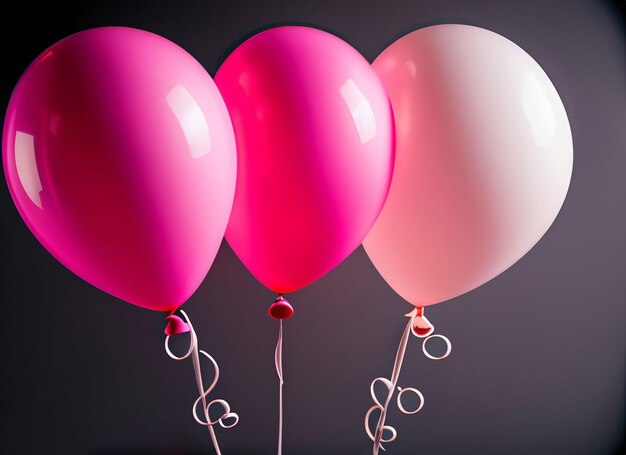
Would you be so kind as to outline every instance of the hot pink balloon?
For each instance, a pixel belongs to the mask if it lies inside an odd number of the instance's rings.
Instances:
[[[472,290],[501,273],[517,261],[542,237],[557,215],[566,195],[571,177],[573,156],[571,132],[564,107],[555,88],[541,67],[522,49],[504,37],[480,28],[462,25],[436,25],[408,34],[392,44],[372,64],[387,88],[393,106],[397,131],[397,157],[391,188],[384,209],[364,243],[367,253],[381,274],[394,290],[411,303],[419,307],[438,303]]]
[[[30,229],[50,253],[73,272],[100,289],[132,304],[155,310],[170,311],[184,303],[197,288],[212,264],[225,230],[234,194],[236,171],[236,155],[233,131],[225,105],[212,79],[195,59],[175,44],[154,34],[130,28],[108,27],[80,32],[56,43],[37,58],[22,76],[10,100],[3,131],[3,162],[8,185],[17,208]]]
[[[216,75],[216,82],[227,104],[233,123],[238,149],[238,177],[233,210],[225,237],[238,256],[256,278],[269,288],[279,293],[296,290],[318,279],[337,265],[360,244],[375,220],[386,198],[392,173],[394,153],[393,116],[387,95],[378,77],[366,60],[351,46],[331,34],[309,27],[287,26],[266,30],[245,41],[228,57]]]

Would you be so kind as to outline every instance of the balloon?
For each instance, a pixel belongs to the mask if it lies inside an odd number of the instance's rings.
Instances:
[[[331,34],[312,28],[297,26],[285,26],[267,30],[252,37],[236,48],[219,69],[215,79],[231,115],[238,149],[238,175],[233,209],[226,233],[226,239],[238,256],[256,278],[278,294],[296,290],[318,279],[338,264],[360,244],[378,215],[388,191],[393,167],[393,117],[388,97],[379,79],[366,60],[351,46]]]
[[[185,302],[197,288],[211,266],[226,227],[234,195],[236,172],[236,155],[233,131],[225,105],[213,81],[197,61],[177,45],[157,35],[131,28],[107,27],[80,32],[58,42],[41,54],[27,69],[13,92],[6,116],[3,134],[3,163],[10,192],[21,215],[32,232],[50,253],[73,272],[96,287],[132,304],[155,310],[171,311]]]
[[[390,193],[381,214],[364,243],[368,255],[385,280],[406,300],[418,307],[439,303],[474,289],[504,271],[524,255],[546,232],[562,206],[570,181],[573,157],[571,132],[565,110],[554,86],[539,65],[519,47],[504,37],[480,28],[462,25],[436,25],[408,34],[392,44],[375,60],[373,66],[389,93],[396,121],[396,162]]]

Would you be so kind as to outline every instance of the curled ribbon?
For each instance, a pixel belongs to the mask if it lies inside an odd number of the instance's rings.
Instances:
[[[239,422],[239,416],[235,413],[231,411],[230,406],[227,401],[221,399],[217,399],[207,402],[207,397],[217,384],[219,377],[219,367],[215,359],[206,352],[202,350],[198,350],[197,343],[197,335],[189,318],[185,312],[180,310],[189,328],[190,338],[190,344],[188,350],[184,355],[180,356],[175,355],[171,350],[169,346],[169,342],[171,335],[167,335],[165,341],[165,349],[170,358],[178,361],[188,359],[191,355],[199,394],[192,408],[192,415],[197,423],[208,428],[217,455],[221,454],[213,426],[217,424],[226,429],[234,427]],[[214,369],[214,377],[209,387],[205,389],[201,372],[200,363],[200,354],[206,357],[211,363]],[[216,405],[222,408],[221,416],[214,420],[210,419],[210,409]],[[200,404],[204,415],[204,420],[198,413],[198,408]]]
[[[370,386],[370,394],[375,404],[367,412],[365,416],[365,429],[368,436],[373,442],[373,455],[378,455],[379,449],[386,451],[382,444],[394,441],[397,437],[397,432],[394,427],[385,424],[386,417],[390,402],[397,388],[398,393],[396,401],[399,410],[404,414],[416,414],[424,407],[424,395],[418,390],[411,387],[403,388],[397,386],[398,380],[406,350],[410,332],[421,338],[414,330],[415,317],[419,313],[413,312],[408,315],[410,319],[404,331],[399,345],[390,379],[379,377],[373,380]],[[422,349],[426,357],[433,360],[440,360],[445,358],[451,353],[451,344],[448,338],[442,335],[431,335],[424,338]],[[442,339],[446,344],[446,352],[439,356],[430,354],[427,348],[428,341],[434,338]],[[419,404],[414,410],[409,410],[402,404],[402,398],[405,393],[413,393],[419,400]],[[387,389],[387,394],[384,404],[376,397],[375,386],[377,382],[384,384]],[[373,411],[381,411],[374,433],[371,431],[369,422]],[[384,436],[385,432],[389,433],[388,437]],[[421,312],[418,317],[422,317]]]
[[[422,393],[418,390],[414,388],[406,388],[396,387],[399,392],[396,399],[397,405],[401,412],[408,415],[417,413],[421,410],[424,404],[424,398]],[[389,393],[390,393],[394,385],[388,379],[380,377],[375,379],[371,384],[370,390],[372,398],[375,403],[367,412],[365,418],[365,426],[367,434],[372,441],[376,442],[376,436],[370,431],[369,424],[369,420],[372,413],[377,410],[381,410],[381,415],[385,409],[376,396],[374,388],[377,381],[384,383]],[[380,432],[378,445],[383,451],[387,450],[381,445],[384,443],[391,442],[395,440],[397,436],[397,432],[394,427],[383,423]],[[407,410],[402,403],[402,395],[408,392],[414,393],[421,402],[415,410]],[[387,438],[383,437],[385,431],[391,432],[391,436]],[[378,426],[376,432],[378,435]]]

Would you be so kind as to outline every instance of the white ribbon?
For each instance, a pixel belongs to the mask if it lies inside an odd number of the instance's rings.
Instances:
[[[239,416],[230,410],[230,405],[225,400],[217,399],[207,402],[207,397],[211,391],[215,388],[219,378],[219,368],[215,359],[206,352],[202,350],[198,350],[197,343],[197,335],[189,318],[185,312],[181,310],[183,316],[190,329],[190,344],[188,350],[184,355],[180,356],[175,355],[170,349],[169,345],[170,335],[166,336],[165,343],[165,349],[168,355],[173,359],[178,361],[188,359],[191,355],[199,394],[192,408],[192,415],[197,423],[208,428],[217,455],[221,454],[213,426],[217,424],[224,428],[232,428],[239,422]],[[214,377],[209,387],[205,389],[203,383],[200,364],[200,354],[204,356],[212,363],[214,370]],[[211,421],[209,411],[213,405],[223,408],[219,418]],[[202,404],[204,419],[198,415],[198,406]],[[232,423],[226,423],[227,420],[232,420]]]
[[[404,331],[398,347],[390,380],[382,377],[379,377],[373,380],[370,386],[370,394],[375,404],[367,412],[365,416],[365,429],[368,436],[373,442],[373,455],[378,455],[380,449],[386,450],[382,444],[394,441],[397,437],[397,431],[391,425],[385,425],[386,416],[388,411],[389,404],[397,388],[398,394],[396,400],[397,406],[401,412],[408,415],[417,413],[421,410],[424,404],[424,396],[419,390],[410,387],[406,388],[398,387],[397,384],[404,358],[415,315],[411,313],[410,319]],[[424,339],[422,347],[423,352],[428,359],[439,360],[446,358],[451,353],[451,343],[444,335],[432,335]],[[446,352],[440,356],[431,355],[426,348],[427,341],[433,338],[441,338],[447,345]],[[405,393],[413,393],[419,400],[419,405],[413,410],[407,410],[402,403],[402,398]],[[383,405],[377,396],[374,389],[377,382],[384,384],[387,389],[387,395]],[[369,421],[373,412],[379,410],[380,414],[374,433],[370,429]],[[384,436],[385,432],[391,433],[388,437]]]

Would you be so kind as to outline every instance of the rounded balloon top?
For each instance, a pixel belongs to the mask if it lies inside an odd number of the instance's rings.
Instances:
[[[172,310],[186,301],[199,285],[213,261],[226,226],[234,192],[236,172],[236,156],[233,132],[226,107],[213,81],[200,64],[182,48],[155,34],[131,28],[105,27],[80,32],[58,42],[46,50],[29,66],[14,90],[7,111],[3,134],[3,162],[8,185],[18,210],[33,233],[52,255],[76,274],[102,290],[136,305],[156,310]]]
[[[447,300],[471,290],[500,274],[523,256],[543,235],[555,219],[564,201],[572,174],[573,154],[572,137],[565,109],[553,84],[537,62],[516,44],[493,32],[473,26],[446,24],[420,29],[399,39],[382,52],[373,65],[388,91],[396,120],[396,163],[389,195],[381,214],[364,243],[366,251],[381,274],[396,292],[416,306],[430,305]]]
[[[327,32],[304,26],[284,26],[265,30],[250,38],[237,47],[218,70],[216,82],[224,97],[232,119],[238,148],[238,173],[236,195],[226,237],[233,250],[256,278],[269,288],[279,293],[294,291],[318,279],[342,261],[362,242],[382,207],[389,187],[393,165],[393,117],[388,97],[380,80],[364,57],[346,42]]]

